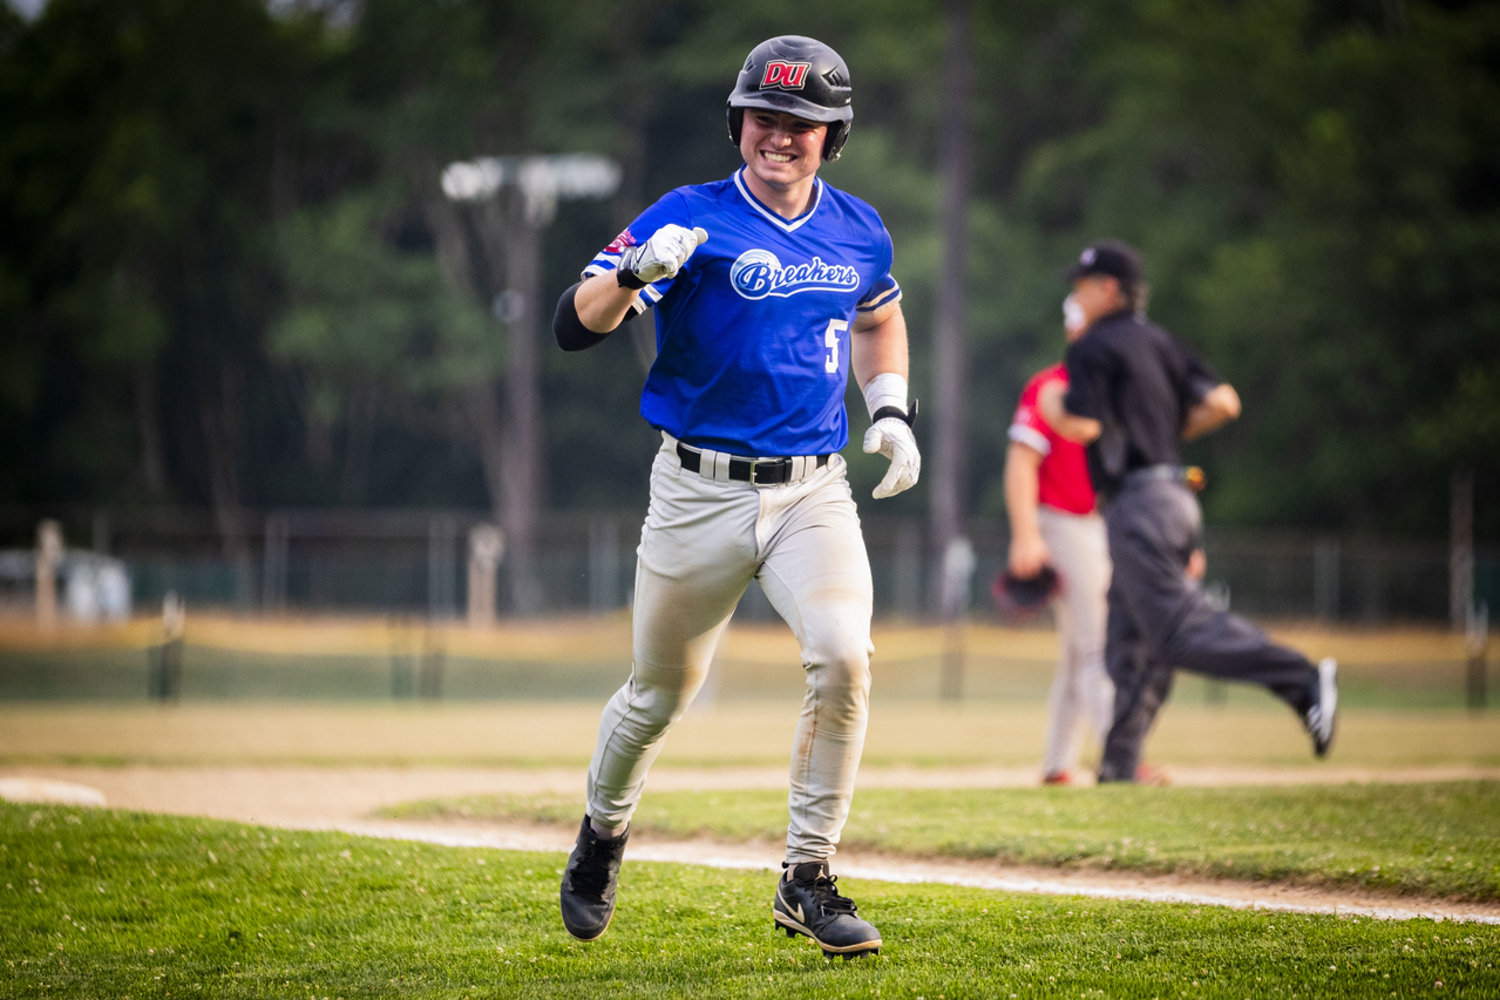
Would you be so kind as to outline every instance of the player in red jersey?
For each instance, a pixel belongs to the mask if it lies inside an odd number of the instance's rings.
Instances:
[[[1009,569],[1018,578],[1031,579],[1049,564],[1060,575],[1061,587],[1054,604],[1060,639],[1060,656],[1049,698],[1049,715],[1043,762],[1044,784],[1072,784],[1079,751],[1076,729],[1082,716],[1102,746],[1112,721],[1113,687],[1103,664],[1111,567],[1105,525],[1097,510],[1083,447],[1058,435],[1036,409],[1041,387],[1055,381],[1067,384],[1067,369],[1060,363],[1036,373],[1026,385],[1011,425],[1005,472],[1005,493],[1011,529]],[[1081,330],[1081,324],[1065,302],[1065,324],[1070,342]]]

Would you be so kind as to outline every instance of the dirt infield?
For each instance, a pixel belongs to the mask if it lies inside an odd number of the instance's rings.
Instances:
[[[63,782],[99,791],[109,807],[283,826],[336,825],[365,820],[380,809],[419,799],[491,793],[578,795],[582,804],[584,768],[579,768],[205,767],[113,766],[0,766],[0,780],[27,777]],[[1188,787],[1500,779],[1500,767],[1445,766],[1388,770],[1344,767],[1270,768],[1205,767],[1172,769],[1173,784]],[[862,768],[859,788],[1013,788],[1037,785],[1037,774],[1032,768]],[[650,776],[649,791],[780,789],[788,785],[785,767],[737,767],[695,768],[657,767]]]
[[[1500,904],[1422,900],[1356,891],[1301,887],[1275,883],[1232,882],[1177,876],[1142,875],[1128,872],[1078,872],[1009,865],[991,861],[956,859],[926,859],[841,849],[836,863],[840,877],[907,883],[939,883],[999,891],[1214,906],[1288,912],[1319,913],[1401,920],[1419,919],[1450,920],[1500,924]],[[421,841],[445,845],[565,853],[572,849],[575,831],[564,827],[446,822],[381,821],[340,823],[329,828],[359,835]],[[631,839],[631,860],[685,863],[737,869],[779,870],[783,855],[780,846],[762,843],[730,844],[705,840],[675,841],[644,836]]]
[[[487,793],[577,793],[582,801],[583,771],[575,768],[495,769],[469,768],[291,767],[52,767],[0,767],[0,789],[14,787],[23,776],[66,790],[76,803],[80,789],[98,791],[108,806],[151,812],[218,818],[292,829],[337,830],[360,835],[499,849],[562,852],[571,849],[573,830],[564,827],[450,821],[418,822],[370,818],[380,808],[420,798]],[[958,859],[922,859],[846,850],[839,855],[839,871],[847,877],[903,882],[934,882],[999,890],[1303,912],[1353,914],[1392,919],[1428,918],[1500,922],[1500,905],[1389,897],[1373,893],[1118,872],[1071,872]],[[1382,772],[1353,768],[1241,769],[1179,768],[1173,778],[1181,785],[1340,783],[1350,781],[1427,781],[1500,777],[1500,768],[1441,767]],[[682,862],[734,868],[775,869],[782,858],[778,845],[764,843],[728,844],[704,840],[678,841],[641,835],[632,842],[631,859]],[[1022,787],[1036,783],[1031,768],[869,768],[861,772],[860,787]],[[783,768],[662,768],[651,773],[650,791],[786,787]]]

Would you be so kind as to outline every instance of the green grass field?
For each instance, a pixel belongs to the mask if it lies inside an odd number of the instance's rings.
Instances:
[[[1500,993],[1500,926],[1406,922],[1015,895],[952,888],[863,882],[844,886],[883,933],[885,948],[876,959],[828,962],[806,939],[788,940],[769,925],[769,874],[627,862],[616,921],[604,939],[585,946],[566,937],[555,913],[560,856],[458,849],[117,812],[0,804],[0,941],[3,945],[2,997],[434,997],[869,997],[941,1000],[999,997],[1375,997],[1425,995],[1492,997]]]
[[[909,855],[997,859],[1009,863],[1267,880],[1487,901],[1500,900],[1500,782],[1457,782],[1440,784],[1201,788],[1104,787],[1093,789],[900,790],[872,789],[858,792],[843,844]],[[673,836],[780,842],[786,834],[786,794],[780,790],[648,793],[634,819],[636,829]],[[581,812],[577,797],[480,796],[406,804],[386,812],[399,818],[481,818],[575,824]]]

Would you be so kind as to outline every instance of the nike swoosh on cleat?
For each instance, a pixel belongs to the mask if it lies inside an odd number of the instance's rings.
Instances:
[[[777,894],[778,898],[786,909],[788,915],[794,918],[800,923],[805,923],[805,919],[804,910],[799,902],[794,909],[781,891],[781,887],[778,887]]]

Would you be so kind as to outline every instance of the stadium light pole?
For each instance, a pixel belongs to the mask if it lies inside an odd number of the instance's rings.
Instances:
[[[482,456],[488,487],[497,504],[509,554],[511,603],[514,610],[524,615],[540,610],[541,595],[535,569],[535,522],[542,495],[541,424],[538,384],[543,235],[563,199],[609,197],[620,185],[621,169],[615,161],[592,153],[482,158],[448,164],[440,176],[443,193],[450,201],[470,208],[465,214],[484,260],[470,270],[477,293],[507,330],[504,421],[488,419],[480,430]],[[473,387],[474,407],[485,412],[493,410],[493,388],[487,384]]]

